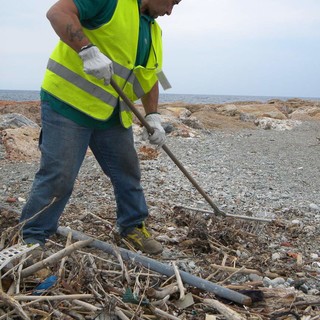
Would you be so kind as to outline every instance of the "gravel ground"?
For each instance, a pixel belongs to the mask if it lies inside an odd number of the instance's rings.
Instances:
[[[258,238],[235,237],[237,226],[228,231],[228,238],[220,236],[227,230],[223,221],[207,215],[175,210],[177,205],[207,209],[211,208],[163,151],[155,159],[141,160],[142,182],[150,211],[150,224],[158,238],[165,243],[166,249],[163,255],[164,260],[178,257],[185,248],[178,243],[190,237],[190,221],[199,217],[205,221],[207,229],[202,232],[209,232],[214,225],[219,227],[216,234],[220,242],[236,250],[240,264],[264,270],[287,270],[282,274],[286,279],[298,272],[303,273],[308,279],[308,289],[320,290],[320,225],[320,144],[318,140],[320,133],[320,121],[303,122],[303,124],[289,131],[280,131],[257,129],[245,129],[234,132],[218,131],[199,131],[199,136],[195,138],[168,137],[167,145],[200,185],[220,208],[228,213],[271,218],[276,219],[279,223],[263,229],[257,229]],[[106,230],[101,228],[99,220],[92,219],[86,220],[89,213],[99,216],[114,224],[114,199],[110,182],[103,174],[93,156],[89,154],[82,167],[73,194],[60,223],[106,240]],[[38,167],[38,163],[14,162],[0,160],[1,187],[0,202],[20,211],[29,192],[34,174]],[[200,267],[205,267],[204,257],[220,260],[222,255],[202,251],[197,253],[193,250],[184,255],[189,261],[194,260]],[[293,257],[292,252],[303,257],[303,266],[293,267],[296,261]],[[137,148],[141,147],[143,142],[137,137]],[[267,258],[262,261],[262,252],[266,253]],[[307,272],[311,272],[311,278],[306,276]],[[10,198],[18,200],[8,203]],[[242,226],[250,224],[242,221]],[[186,224],[189,228],[187,233]]]
[[[320,144],[317,139],[320,135],[320,122],[306,122],[290,131],[258,130],[241,130],[237,132],[229,132],[215,131],[202,133],[196,138],[168,137],[167,145],[176,157],[185,167],[219,207],[228,213],[243,214],[250,214],[255,216],[278,217],[281,210],[292,208],[305,213],[304,219],[314,219],[316,207],[320,207]],[[175,205],[179,204],[209,208],[206,202],[166,154],[163,150],[155,160],[141,160],[142,182],[144,187],[147,200],[168,203]],[[1,178],[1,201],[6,202],[7,197],[16,197],[27,198],[31,183],[38,166],[38,162],[10,162],[3,160],[0,162]],[[82,180],[92,180],[97,189],[90,192],[83,198],[78,200],[90,203],[93,197],[112,198],[108,181],[103,175],[93,156],[88,155],[82,167],[71,202],[77,201],[77,194],[83,192]],[[143,144],[138,137],[137,142],[137,149]],[[106,190],[99,190],[100,186]]]

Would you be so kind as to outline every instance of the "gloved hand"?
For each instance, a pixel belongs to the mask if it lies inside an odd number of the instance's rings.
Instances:
[[[159,145],[157,146],[160,147],[164,144],[166,139],[165,132],[165,131],[161,124],[161,119],[160,115],[156,113],[153,113],[146,116],[145,115],[145,119],[150,126],[154,129],[154,133],[151,135],[147,132],[146,128],[144,128],[143,133],[143,137],[146,141],[147,138],[151,144]]]
[[[91,46],[86,48],[79,52],[79,55],[83,62],[84,67],[83,70],[88,74],[92,75],[98,79],[104,79],[104,84],[109,85],[113,73],[113,69],[112,62],[110,59],[100,52],[100,50],[95,46]]]

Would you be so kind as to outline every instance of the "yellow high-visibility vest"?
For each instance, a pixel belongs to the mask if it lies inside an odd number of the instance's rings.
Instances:
[[[151,90],[157,81],[157,71],[162,70],[162,43],[161,30],[156,21],[151,23],[151,47],[149,57],[145,67],[135,65],[138,44],[140,15],[137,0],[118,0],[114,14],[109,22],[95,29],[83,28],[85,34],[92,44],[96,45],[104,55],[113,61],[114,79],[131,101],[136,101]],[[77,52],[60,40],[49,59],[42,86],[45,91],[69,105],[95,119],[105,121],[110,117],[115,107],[119,104],[122,124],[126,129],[132,125],[132,114],[129,108],[121,99],[111,85],[104,85],[103,79],[99,80],[83,71],[83,63]]]

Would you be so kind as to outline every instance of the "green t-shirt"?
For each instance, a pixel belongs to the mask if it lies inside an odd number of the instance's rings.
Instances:
[[[67,118],[72,120],[80,125],[91,128],[101,129],[105,129],[115,125],[120,124],[119,107],[115,108],[113,113],[107,121],[100,121],[86,115],[48,93],[42,89],[40,95],[42,101],[48,101],[54,110]],[[73,0],[78,9],[81,23],[85,27],[89,29],[94,29],[108,22],[112,17],[117,4],[117,0],[93,0],[89,1],[85,0]],[[136,65],[140,65],[145,66],[147,62],[151,45],[150,23],[154,20],[150,17],[145,15],[140,15],[140,22],[139,36]],[[142,0],[138,0],[139,5]]]

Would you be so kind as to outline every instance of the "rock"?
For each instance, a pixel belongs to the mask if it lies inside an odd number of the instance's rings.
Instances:
[[[224,115],[231,116],[235,116],[240,114],[240,112],[237,107],[236,105],[232,104],[226,104],[228,105],[224,105],[221,107],[217,108],[217,112],[222,114]]]
[[[303,223],[300,221],[301,220],[295,219],[291,221],[291,224],[294,225],[299,225],[299,226]]]
[[[262,281],[263,279],[263,277],[256,274],[249,274],[248,279],[249,277],[249,280],[254,282],[257,281]]]
[[[258,117],[254,114],[248,113],[240,113],[240,120],[246,122],[254,122],[257,118]]]
[[[272,256],[272,260],[277,260],[281,259],[281,254],[279,253],[273,253]]]
[[[2,142],[4,146],[7,159],[14,160],[37,160],[40,156],[40,152],[38,148],[38,140],[40,129],[32,127],[22,127],[15,129],[6,129],[1,132],[1,136]]]
[[[204,129],[204,128],[201,124],[199,120],[194,117],[188,117],[190,118],[182,119],[181,118],[181,122],[191,128],[196,129]]]
[[[312,202],[309,206],[310,210],[313,212],[320,212],[320,207],[317,205],[313,203]]]
[[[20,114],[24,116],[34,122],[40,125],[41,119],[40,121],[41,116],[40,107],[40,101],[11,101],[3,100],[5,101],[0,101],[0,114],[2,115],[11,113],[15,113]]]
[[[8,114],[0,115],[0,130],[7,129],[11,128],[11,129],[23,127],[27,126],[28,127],[35,128],[39,128],[39,127],[36,123],[22,115],[23,114],[14,113],[10,113]]]
[[[163,123],[162,124],[162,125],[166,133],[168,134],[175,130],[174,126],[170,123],[166,122],[165,122]]]
[[[270,118],[278,119],[282,120],[287,119],[287,117],[273,105],[269,104],[253,104],[251,105],[243,105],[238,107],[238,110],[241,118],[241,114],[243,118],[244,116],[250,114],[250,118],[255,118],[255,119],[267,117]]]
[[[290,116],[291,119],[296,120],[319,120],[320,118],[320,107],[318,106],[314,106],[312,107],[306,107],[300,108],[294,111]]]
[[[280,120],[264,117],[265,118],[260,118],[255,120],[254,122],[257,127],[258,125],[258,127],[266,130],[269,129],[280,131],[286,130],[290,130],[297,126],[301,124],[301,121],[293,120]]]
[[[170,106],[165,109],[168,111],[161,114],[165,114],[176,117],[177,118],[187,118],[191,115],[191,111],[186,108],[182,107],[170,107]]]
[[[270,278],[266,277],[264,277],[263,280],[263,285],[266,287],[270,287],[274,288],[278,287],[282,285],[286,282],[284,278],[280,277],[278,277],[274,279],[271,280]]]

